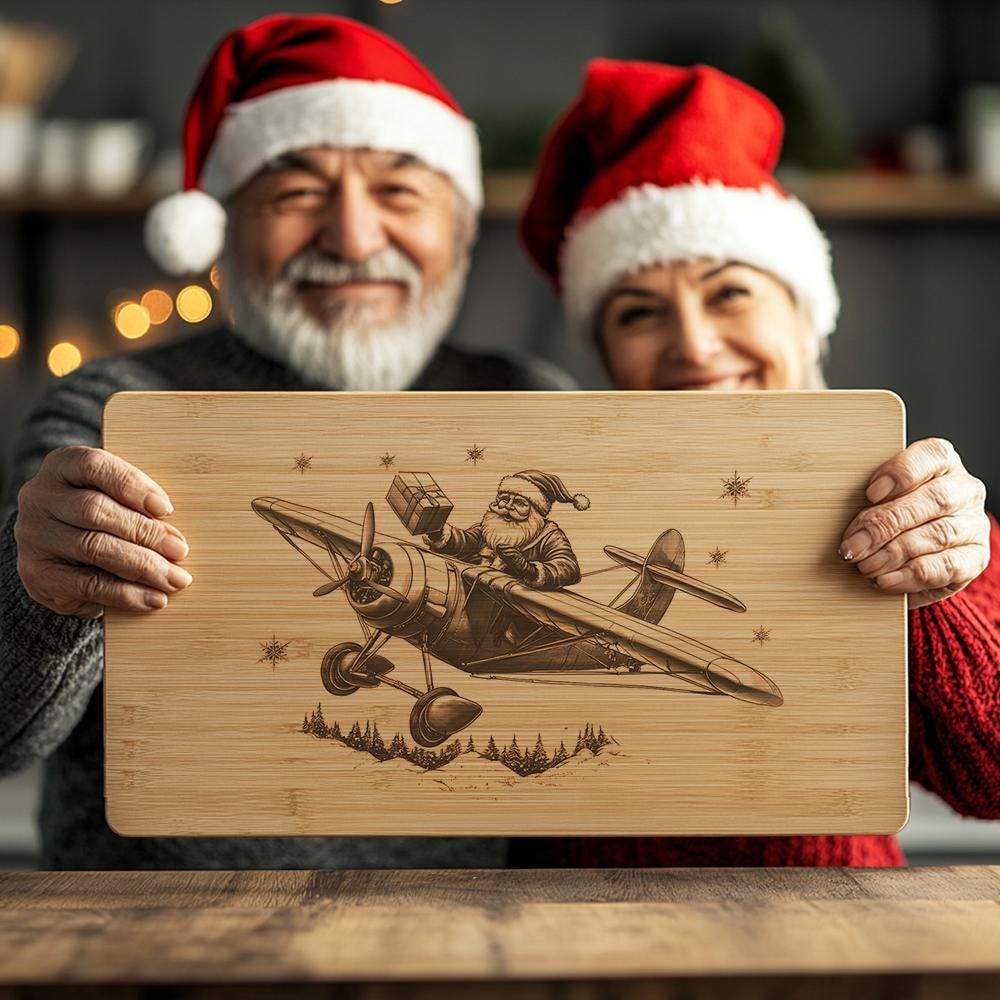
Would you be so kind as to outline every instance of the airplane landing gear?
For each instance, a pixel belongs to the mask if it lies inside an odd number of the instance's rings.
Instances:
[[[344,642],[330,648],[324,656],[321,667],[321,678],[326,691],[337,696],[348,696],[363,687],[374,688],[383,683],[417,699],[410,715],[410,733],[418,745],[428,748],[440,745],[471,724],[482,714],[482,706],[460,696],[451,688],[434,686],[430,657],[425,635],[421,640],[427,688],[422,691],[388,676],[395,664],[377,653],[389,638],[387,633],[374,631],[363,646],[355,642]]]
[[[383,675],[395,667],[390,661],[381,656],[370,654],[364,659],[361,670],[356,668],[362,657],[362,648],[357,642],[344,642],[330,648],[324,656],[321,666],[321,678],[326,691],[338,696],[345,696],[354,693],[361,687],[373,688],[378,686]]]
[[[435,687],[418,698],[410,714],[410,731],[413,738],[419,745],[426,747],[438,746],[475,721],[482,714],[482,707],[476,703],[460,696],[452,689],[445,687]]]

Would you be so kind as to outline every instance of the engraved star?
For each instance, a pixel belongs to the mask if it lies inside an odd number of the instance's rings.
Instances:
[[[754,630],[753,638],[751,641],[757,642],[761,645],[770,640],[770,635],[771,629],[766,629],[762,626],[760,626]]]
[[[470,461],[476,466],[483,458],[485,453],[485,449],[475,444],[472,447],[467,449],[467,456],[466,461]]]
[[[286,651],[291,642],[289,641],[283,643],[276,640],[276,636],[272,635],[272,640],[260,644],[262,655],[257,662],[268,662],[274,670],[278,662],[288,659]]]
[[[383,468],[387,469],[393,465],[395,456],[385,453],[380,457],[379,461]]]
[[[735,507],[738,500],[743,499],[749,496],[749,492],[748,485],[752,477],[740,477],[735,470],[732,479],[723,480],[724,492],[718,497],[721,499],[727,499],[732,498]]]
[[[301,474],[308,469],[311,469],[312,456],[305,456],[303,452],[294,461],[293,469],[297,469]]]
[[[709,555],[709,560],[717,569],[720,564],[726,561],[726,557],[728,550],[720,550],[717,545],[714,550]]]

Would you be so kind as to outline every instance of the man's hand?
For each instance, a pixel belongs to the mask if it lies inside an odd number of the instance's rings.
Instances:
[[[984,509],[986,490],[983,483],[968,473],[950,441],[933,438],[917,441],[878,468],[871,477],[866,493],[873,506],[863,509],[845,530],[840,550],[842,557],[855,563],[862,574],[870,578],[879,590],[896,594],[908,593],[910,609],[937,602],[958,592],[979,575],[988,565],[990,524]]]
[[[60,614],[89,618],[98,617],[106,607],[136,612],[165,607],[168,595],[188,586],[192,576],[174,563],[187,555],[188,545],[178,529],[158,519],[174,511],[167,494],[145,473],[105,450],[80,445],[55,449],[44,460],[38,473],[20,489],[17,500],[18,514],[15,525],[19,574],[28,594],[39,603]]]
[[[510,545],[504,545],[498,547],[497,551],[504,563],[506,572],[513,576],[520,578],[524,578],[527,574],[528,570],[528,561],[523,554],[517,547]]]

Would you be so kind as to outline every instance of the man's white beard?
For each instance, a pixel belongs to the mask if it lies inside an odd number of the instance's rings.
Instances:
[[[528,516],[524,521],[510,521],[501,515],[488,510],[484,515],[481,524],[483,540],[491,549],[495,550],[504,545],[512,545],[522,549],[539,534],[545,525],[545,518],[533,506]]]
[[[467,267],[464,253],[438,288],[424,292],[421,272],[409,258],[391,246],[361,263],[335,261],[314,251],[303,252],[291,261],[280,279],[268,285],[245,276],[228,247],[219,263],[221,291],[233,317],[235,331],[260,352],[286,365],[305,380],[331,389],[365,391],[393,391],[407,388],[423,369],[451,326],[460,304]],[[365,303],[344,303],[331,310],[327,323],[320,323],[303,307],[295,284],[304,279],[339,281],[358,279],[403,281],[406,286],[406,300],[401,317],[389,322],[377,319],[374,308]]]

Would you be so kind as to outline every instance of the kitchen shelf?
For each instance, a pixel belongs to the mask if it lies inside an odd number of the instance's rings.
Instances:
[[[961,175],[919,176],[847,172],[796,175],[785,178],[786,187],[805,202],[817,216],[826,219],[959,221],[964,220],[1000,220],[1000,192],[992,193],[969,178]],[[105,197],[84,193],[69,193],[58,196],[37,192],[0,196],[0,214],[39,214],[51,216],[117,216],[142,215],[165,192],[144,185],[118,197]],[[531,176],[528,172],[486,173],[484,215],[494,219],[514,219],[526,201],[531,188]]]
[[[1000,192],[991,193],[969,178],[961,175],[919,176],[849,172],[839,173],[795,175],[784,179],[786,188],[806,203],[817,216],[824,219],[921,220],[955,221],[967,219],[1000,220]],[[530,175],[526,174],[488,174],[485,181],[486,193],[485,215],[500,218],[516,216],[528,197],[531,181]]]

